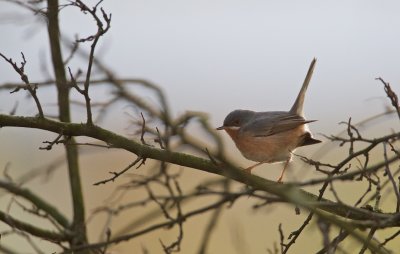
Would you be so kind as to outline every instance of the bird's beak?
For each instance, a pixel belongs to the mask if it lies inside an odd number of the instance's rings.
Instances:
[[[226,128],[223,126],[216,128],[216,130],[224,130]]]

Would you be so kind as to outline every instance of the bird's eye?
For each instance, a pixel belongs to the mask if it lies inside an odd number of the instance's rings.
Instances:
[[[240,123],[241,122],[237,119],[233,121],[233,125],[238,126]]]

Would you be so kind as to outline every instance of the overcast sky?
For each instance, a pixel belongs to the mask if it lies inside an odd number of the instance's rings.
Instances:
[[[395,89],[400,82],[400,53],[399,44],[400,22],[399,1],[202,1],[104,1],[104,9],[113,14],[112,29],[102,40],[98,52],[113,70],[125,77],[142,77],[157,83],[166,91],[175,112],[194,110],[209,112],[213,122],[218,125],[228,112],[239,107],[260,111],[289,109],[296,96],[312,58],[316,57],[318,62],[305,104],[306,116],[321,121],[315,124],[325,132],[334,124],[351,116],[359,118],[382,110],[382,100],[367,100],[378,97],[384,98],[383,88],[374,78],[380,76],[392,83]],[[26,14],[15,16],[13,5],[2,2],[0,32],[4,35],[0,43],[1,52],[14,58],[19,57],[19,51],[24,51],[29,63],[27,69],[32,80],[37,80],[44,76],[39,64],[43,59],[48,59],[46,30],[43,23],[37,22]],[[66,8],[61,15],[61,29],[67,37],[72,38],[77,34],[83,37],[95,30],[91,17]],[[1,73],[0,82],[19,80],[16,75],[5,63],[0,63]],[[85,66],[75,62],[70,64],[74,69]]]

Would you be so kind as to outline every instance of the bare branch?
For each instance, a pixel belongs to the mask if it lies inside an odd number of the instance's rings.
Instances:
[[[105,11],[101,7],[102,16],[106,24],[104,25],[103,21],[100,18],[97,13],[97,8],[101,1],[92,8],[90,8],[81,1],[77,0],[71,4],[79,7],[84,14],[88,13],[95,19],[97,26],[97,30],[96,34],[95,34],[83,39],[78,39],[77,42],[83,42],[92,41],[90,53],[89,54],[88,65],[86,73],[86,78],[84,84],[83,94],[86,102],[87,116],[87,124],[91,125],[93,124],[91,106],[90,104],[89,87],[91,79],[92,68],[94,59],[94,54],[96,46],[101,36],[102,36],[109,30],[111,22],[111,14],[107,15]]]
[[[15,228],[23,231],[46,240],[54,242],[61,242],[66,241],[70,238],[66,235],[64,235],[39,228],[15,219],[9,215],[1,211],[0,212],[0,220],[7,224],[12,228]]]
[[[400,109],[399,102],[397,94],[393,91],[389,83],[385,82],[381,77],[379,77],[375,79],[381,81],[384,86],[385,93],[386,93],[389,98],[391,102],[393,107],[394,107],[397,112],[399,118],[400,120]]]
[[[125,168],[119,172],[113,172],[115,171],[108,172],[113,175],[112,177],[95,183],[92,185],[98,185],[105,184],[112,181],[112,182],[121,175],[123,174],[138,163],[140,161],[145,161],[145,159],[141,157],[138,157],[136,160],[131,163]],[[139,168],[141,165],[140,163]]]
[[[383,142],[383,146],[384,154],[383,154],[385,162],[385,173],[388,177],[393,186],[394,192],[396,195],[397,204],[396,207],[396,212],[397,214],[400,210],[400,197],[399,188],[396,183],[391,172],[390,171],[387,154],[386,147],[386,142]]]
[[[24,73],[24,68],[27,62],[23,53],[21,52],[22,57],[23,61],[22,60],[21,65],[19,68],[16,62],[13,62],[12,58],[8,58],[0,52],[0,56],[13,67],[15,71],[19,74],[21,79],[25,84],[24,88],[22,89],[28,90],[35,102],[38,110],[38,117],[43,118],[44,118],[42,107],[36,93],[37,91],[37,85],[32,85],[29,81],[28,76]],[[15,89],[15,90],[10,93],[12,93],[18,91],[18,89]]]
[[[48,214],[54,219],[61,225],[65,228],[69,228],[70,226],[70,222],[59,212],[57,208],[52,206],[48,203],[39,197],[37,196],[27,189],[24,189],[15,185],[11,183],[5,182],[0,180],[0,188],[4,189],[18,196],[22,197],[30,202],[36,206],[37,208],[42,210]]]

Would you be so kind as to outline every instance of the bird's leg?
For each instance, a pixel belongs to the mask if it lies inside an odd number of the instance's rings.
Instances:
[[[244,169],[244,171],[250,174],[251,174],[252,169],[262,164],[267,163],[266,161],[262,161],[262,162],[257,163],[252,166],[248,167],[249,168]]]
[[[282,179],[284,175],[284,173],[286,169],[288,166],[289,163],[291,159],[290,157],[286,160],[283,170],[282,169],[281,173],[277,181],[279,183],[283,183]]]

